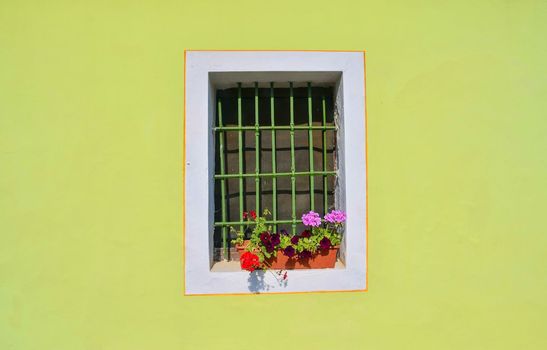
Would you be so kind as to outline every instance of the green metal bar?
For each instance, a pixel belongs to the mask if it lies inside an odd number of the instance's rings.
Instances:
[[[271,133],[272,160],[272,174],[274,175],[272,179],[272,201],[273,203],[272,212],[274,224],[273,226],[274,232],[277,232],[277,192],[276,161],[276,132],[274,128],[275,124],[274,89],[274,84],[272,81],[270,84],[270,106],[271,124],[272,128]]]
[[[314,169],[313,146],[313,133],[312,129],[309,129],[308,132],[309,156],[309,171],[313,173]],[[311,84],[309,81],[307,85],[308,91],[308,124],[311,128],[312,124],[312,93]],[[309,179],[310,197],[310,210],[314,211],[314,197],[315,191],[314,176],[310,175]]]
[[[323,167],[323,171],[326,171],[327,167],[327,144],[326,131],[325,128],[322,132],[322,137]],[[327,175],[323,174],[323,202],[324,214],[326,214],[328,210],[327,206],[328,204],[328,199],[327,192],[328,186],[327,179]],[[322,98],[322,116],[323,114],[322,124],[326,126],[326,105],[325,96],[323,93]]]
[[[249,222],[245,221],[235,221],[233,222],[216,222],[215,221],[214,226],[226,226],[245,225],[255,225],[254,221]],[[292,224],[293,220],[291,219],[289,220],[268,220],[264,222],[267,224]],[[303,221],[301,220],[295,220],[296,223],[300,223]]]
[[[239,175],[243,174],[243,139],[242,130],[239,130],[238,135],[238,156],[239,168],[238,167]],[[244,221],[243,220],[244,202],[243,193],[244,179],[240,176],[239,179],[239,192],[240,222]],[[238,101],[237,105],[238,121],[238,127],[242,127],[242,104],[241,87],[241,83],[238,83]],[[243,229],[243,225],[240,225],[240,231],[244,230]]]
[[[223,176],[225,173],[225,163],[224,140],[224,132],[219,133],[219,141],[220,163],[220,171]],[[221,179],[221,209],[222,221],[226,221],[226,179]],[[227,232],[227,227],[223,226],[222,229],[222,244],[223,258],[228,261],[229,255],[228,257],[229,252]],[[218,125],[221,126],[223,125],[222,112],[222,102],[220,97],[218,97]]]
[[[255,108],[255,174],[256,172],[255,181],[255,202],[256,212],[259,216],[261,212],[260,209],[260,179],[259,175],[260,171],[260,142],[259,119],[259,109],[258,88],[258,84],[259,83],[255,82],[254,98]]]
[[[290,84],[290,129],[291,167],[291,191],[292,225],[292,233],[295,234],[296,232],[296,195],[295,180],[296,182],[295,173],[295,150],[294,117],[294,101],[293,84],[291,81]]]
[[[264,173],[257,174],[260,177],[271,177],[276,178],[290,176],[308,176],[312,175],[316,176],[323,175],[337,175],[337,171],[317,171],[309,172],[311,171],[298,172],[294,172],[289,172]],[[249,178],[258,176],[256,173],[244,173],[242,174],[218,174],[214,175],[214,179],[238,178],[242,177],[243,178]]]
[[[319,126],[299,125],[294,125],[293,129],[289,126],[259,126],[258,130],[292,130],[290,129],[299,130],[310,130],[308,129],[317,130],[335,130],[337,126],[331,125]],[[250,130],[256,130],[256,126],[244,126],[240,127],[236,126],[226,126],[222,127],[215,127],[213,131],[229,131]]]

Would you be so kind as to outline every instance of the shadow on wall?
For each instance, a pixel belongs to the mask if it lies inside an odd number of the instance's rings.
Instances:
[[[248,288],[250,292],[255,293],[259,293],[269,291],[274,285],[266,281],[266,274],[270,273],[272,274],[275,273],[269,270],[265,271],[261,270],[257,270],[249,274],[248,281]],[[276,280],[274,283],[281,287],[285,287],[289,284],[287,280],[278,280],[273,276]]]

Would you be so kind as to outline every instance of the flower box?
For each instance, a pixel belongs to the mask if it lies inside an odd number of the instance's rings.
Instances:
[[[315,269],[334,268],[336,263],[339,246],[335,246],[325,250],[319,250],[309,258],[301,258],[297,256],[291,257],[290,258],[284,255],[282,251],[278,250],[276,256],[264,260],[264,264],[271,269],[278,270],[309,269]],[[246,248],[250,241],[246,240],[242,245],[236,245],[236,248],[240,256],[244,253]]]
[[[231,232],[236,233],[236,238],[232,241],[239,253],[241,268],[250,272],[257,270],[279,270],[274,274],[280,283],[286,283],[287,277],[287,270],[302,269],[317,269],[334,268],[337,258],[340,243],[342,238],[343,224],[346,219],[345,213],[339,210],[333,210],[324,215],[323,220],[318,213],[311,211],[302,215],[302,223],[309,228],[299,233],[288,233],[284,228],[278,232],[272,231],[272,226],[267,224],[266,216],[272,214],[265,208],[262,216],[257,215],[255,211],[243,212],[242,217],[247,220],[247,228],[237,231],[231,227]],[[250,230],[250,238],[246,240],[245,235]]]

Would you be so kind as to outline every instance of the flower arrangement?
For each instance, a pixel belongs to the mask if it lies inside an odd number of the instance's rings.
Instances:
[[[308,227],[299,234],[289,234],[285,229],[278,232],[272,232],[272,226],[266,224],[267,218],[272,214],[266,208],[260,216],[254,211],[244,212],[243,216],[247,223],[244,229],[240,231],[230,228],[237,236],[232,242],[240,252],[240,261],[242,269],[252,272],[258,269],[278,269],[283,270],[297,268],[314,268],[334,267],[335,261],[343,230],[343,224],[346,219],[345,213],[338,210],[333,210],[326,214],[322,219],[318,213],[310,211],[302,215],[302,222]],[[280,271],[279,275],[285,280],[287,276],[286,271]],[[249,239],[245,240],[245,232],[251,230]],[[313,264],[322,260],[328,260],[327,264]]]

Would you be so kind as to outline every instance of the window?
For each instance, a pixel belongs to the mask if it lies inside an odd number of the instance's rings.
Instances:
[[[259,214],[266,208],[272,213],[269,222],[276,233],[282,228],[293,233],[303,231],[300,216],[311,209],[322,214],[334,207],[336,125],[334,121],[333,86],[317,86],[311,82],[299,83],[290,82],[274,84],[254,82],[249,87],[237,82],[234,87],[216,90],[215,164],[215,260],[237,260],[238,256],[230,245],[230,226],[243,229],[243,211],[255,210]]]
[[[364,52],[187,51],[185,63],[184,234],[185,264],[185,294],[219,294],[228,293],[366,290],[366,134],[365,125]],[[341,264],[338,268],[319,270],[292,270],[289,284],[283,286],[269,281],[266,274],[258,284],[244,270],[216,268],[220,262],[231,259],[229,225],[240,228],[243,210],[269,209],[272,213],[271,223],[277,229],[300,230],[300,215],[311,208],[320,213],[332,207],[346,211],[348,219],[340,251]]]

